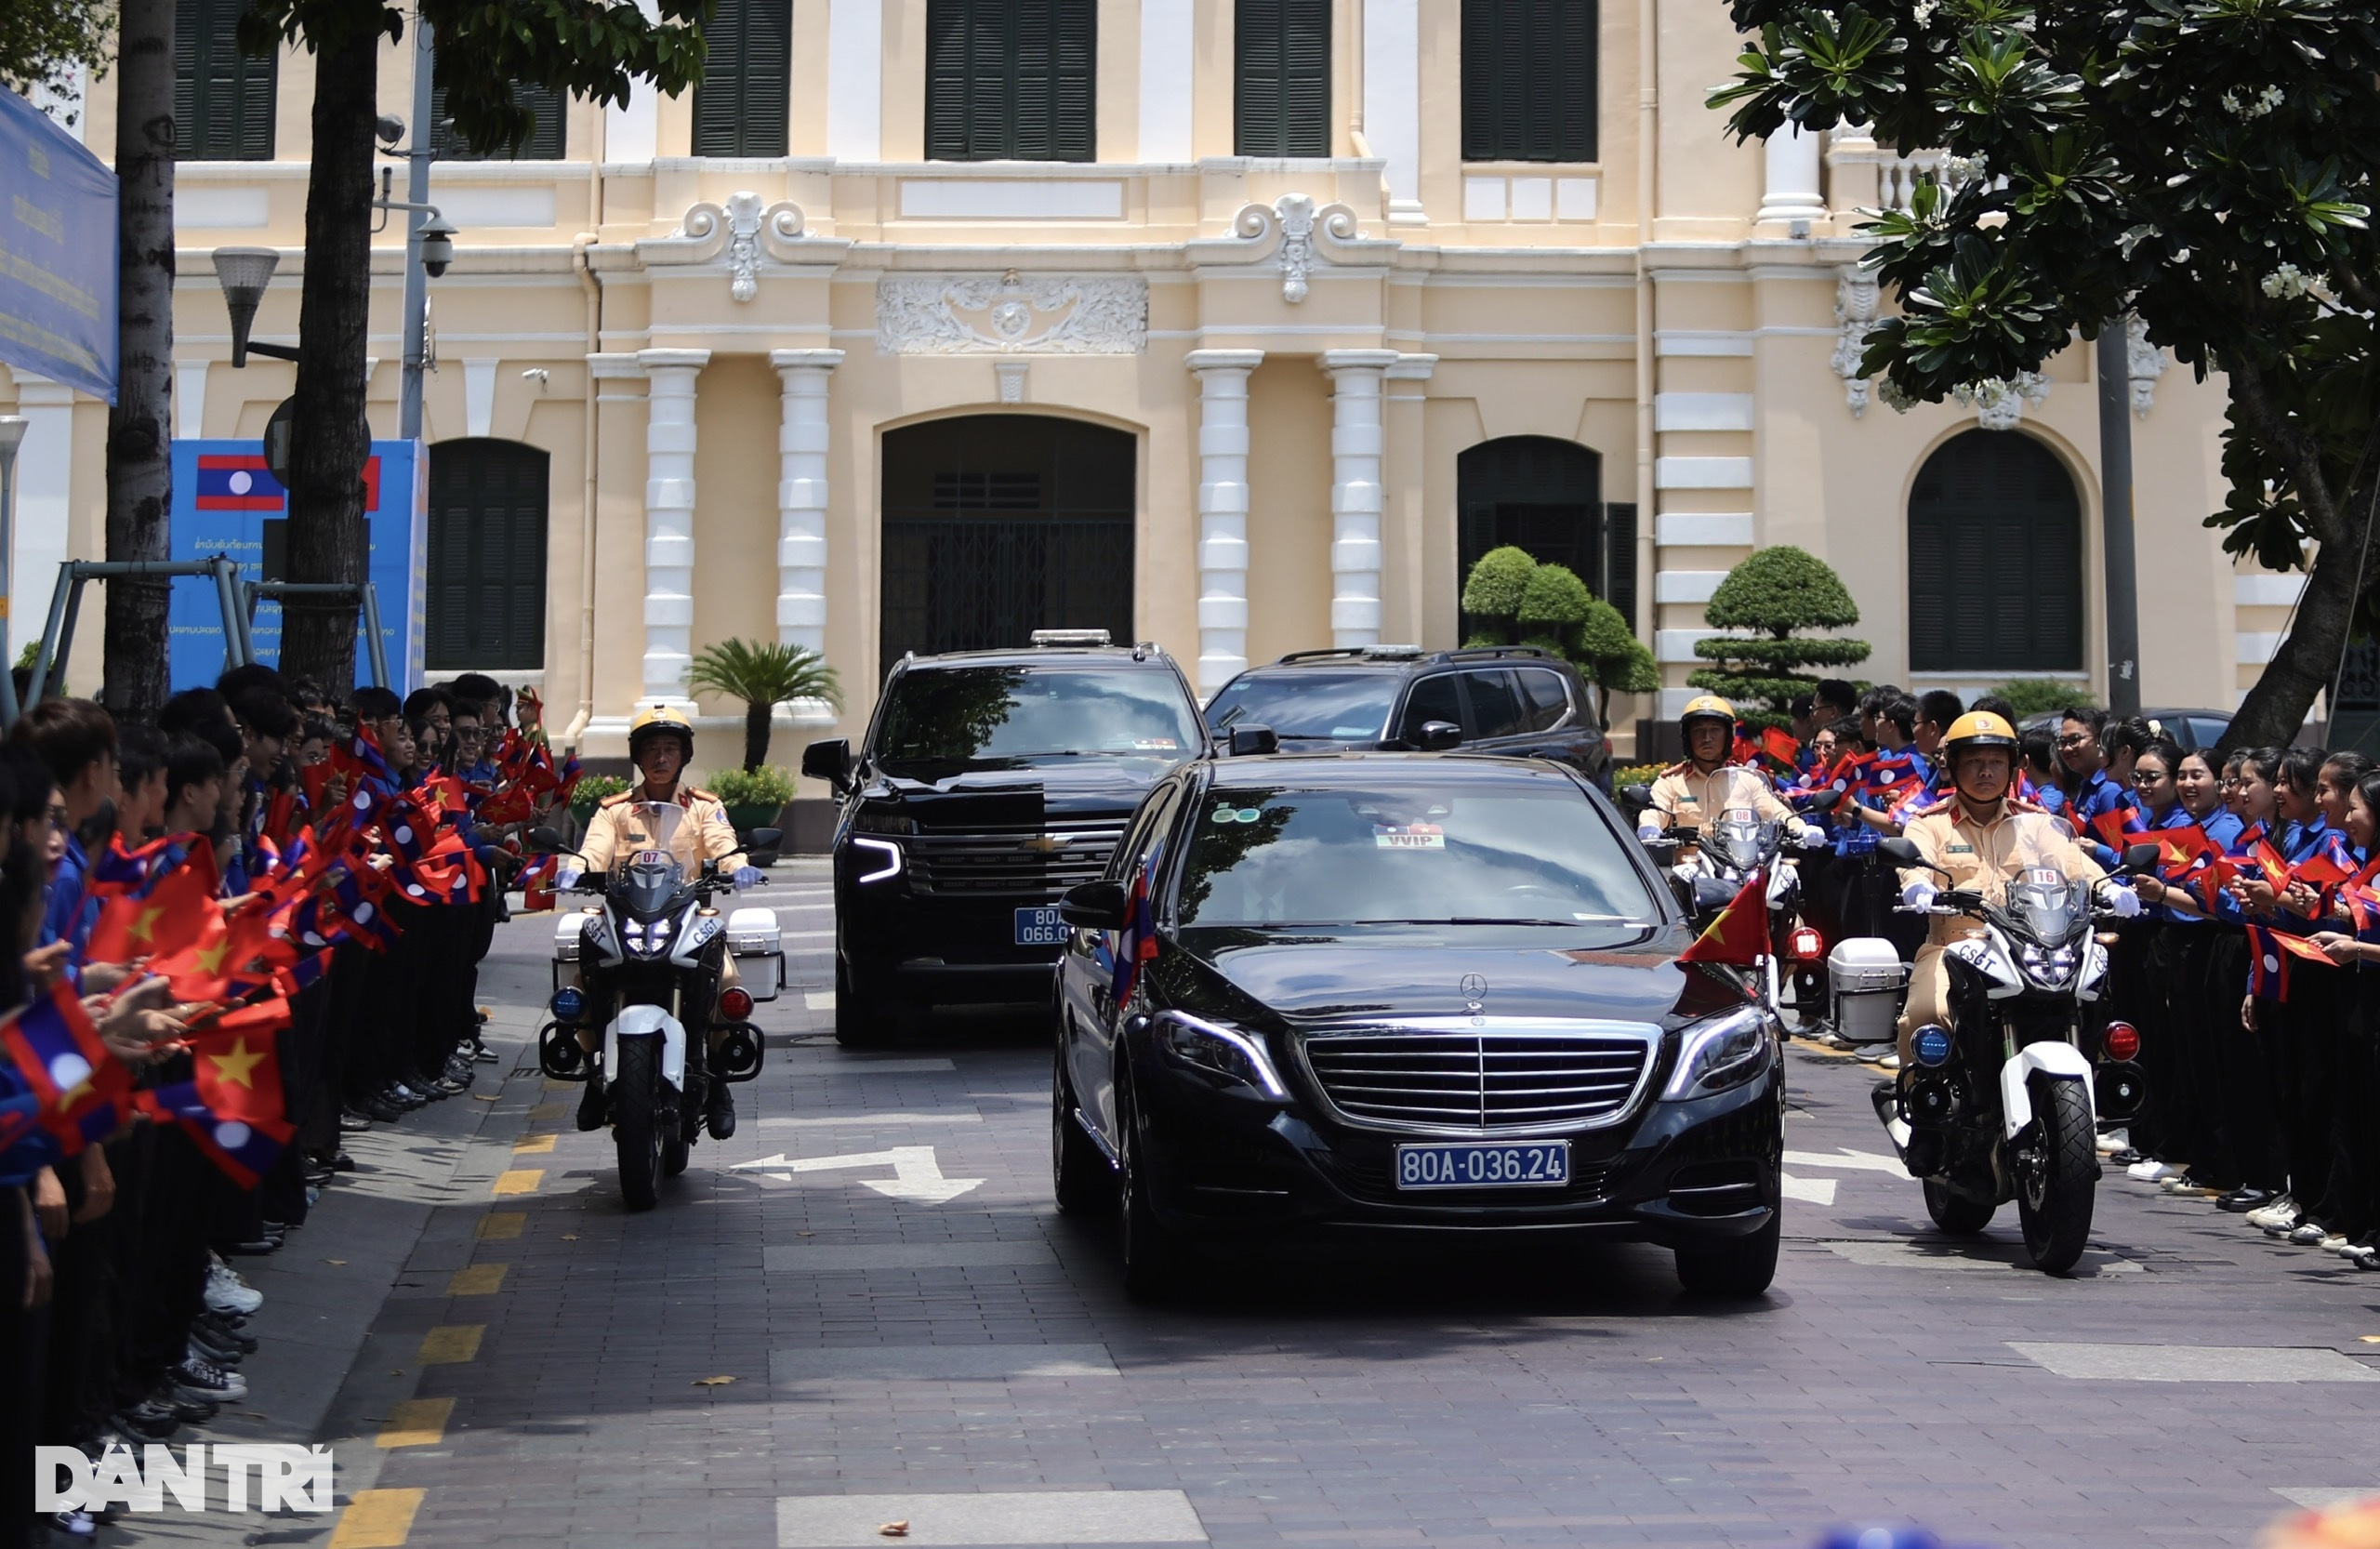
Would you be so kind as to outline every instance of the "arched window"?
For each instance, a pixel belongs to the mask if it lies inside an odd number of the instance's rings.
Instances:
[[[544,666],[544,616],[549,503],[549,453],[539,448],[504,440],[478,438],[438,443],[429,447],[429,479],[425,664],[431,670],[539,669]]]
[[[1912,487],[1909,513],[1911,666],[1919,672],[2074,671],[2084,667],[2080,503],[2070,476],[2046,445],[2020,432],[1974,430],[1948,442],[1928,458]]]
[[[1635,615],[1635,505],[1601,503],[1600,455],[1579,444],[1544,437],[1517,436],[1483,443],[1461,452],[1458,460],[1458,591],[1479,557],[1506,544],[1520,547],[1540,563],[1566,564],[1599,596],[1612,602],[1633,624]]]

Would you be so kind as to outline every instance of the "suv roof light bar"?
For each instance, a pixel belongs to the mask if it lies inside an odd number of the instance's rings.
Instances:
[[[1029,637],[1030,643],[1035,647],[1069,646],[1104,647],[1112,643],[1110,631],[1104,629],[1052,629],[1033,630]]]

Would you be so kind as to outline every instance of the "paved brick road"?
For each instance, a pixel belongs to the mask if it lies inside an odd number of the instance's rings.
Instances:
[[[1958,1542],[2028,1548],[2245,1544],[2295,1497],[2380,1484],[2380,1278],[2243,1231],[2232,1218],[2116,1180],[2103,1185],[2094,1250],[2069,1281],[2023,1269],[2011,1211],[1981,1248],[1929,1240],[1917,1187],[1881,1162],[1863,1066],[1797,1048],[1786,1251],[1776,1291],[1760,1306],[1721,1311],[1682,1300],[1665,1252],[1626,1246],[1562,1256],[1236,1266],[1210,1304],[1151,1311],[1122,1296],[1104,1234],[1057,1218],[1048,1197],[1046,1053],[1034,1027],[952,1026],[931,1047],[859,1058],[832,1044],[825,878],[805,867],[774,887],[799,986],[762,1015],[773,1047],[732,1144],[707,1144],[652,1214],[623,1214],[605,1136],[571,1131],[568,1092],[516,1071],[480,1112],[456,1201],[434,1208],[321,1431],[342,1444],[342,1487],[372,1486],[331,1540],[337,1545],[879,1544],[878,1523],[907,1519],[915,1543],[1208,1542],[1235,1549],[1291,1545],[1802,1544],[1830,1523],[1917,1518]],[[483,986],[523,1030],[545,981],[545,920],[509,926]]]

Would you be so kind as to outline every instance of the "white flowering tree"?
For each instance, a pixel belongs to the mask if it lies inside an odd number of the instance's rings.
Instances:
[[[1739,139],[1864,121],[1888,145],[1943,148],[1964,177],[1921,184],[1908,211],[1876,214],[1869,259],[1902,308],[1871,335],[1863,370],[1886,375],[1886,401],[1935,401],[2033,372],[2071,340],[2140,316],[2149,339],[2204,375],[2222,372],[2229,399],[2223,463],[2230,495],[2205,524],[2228,529],[2226,548],[2310,576],[2289,635],[2232,722],[2233,743],[2286,743],[2334,673],[2350,633],[2371,629],[2380,556],[2367,554],[2380,488],[2380,377],[2375,366],[2375,320],[2380,320],[2380,246],[2367,224],[2380,160],[2380,23],[2367,0],[1732,0],[1733,20],[1750,37],[1736,81],[1712,92]],[[2169,512],[2142,512],[2152,540]]]

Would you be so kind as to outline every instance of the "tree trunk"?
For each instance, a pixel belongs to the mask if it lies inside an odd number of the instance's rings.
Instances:
[[[364,377],[370,291],[370,235],[378,34],[368,33],[317,53],[300,327],[300,349],[292,430],[288,551],[289,577],[296,582],[359,584],[365,579],[367,552],[363,471],[369,451]],[[354,685],[358,609],[355,602],[290,600],[284,604],[281,669],[313,679],[337,695]]]
[[[774,705],[753,701],[747,704],[745,728],[744,768],[747,771],[757,770],[765,763],[769,748]]]
[[[119,247],[120,355],[116,402],[109,413],[105,552],[109,561],[162,561],[170,557],[170,403],[173,337],[176,0],[123,0],[117,78],[115,168],[120,183]],[[170,582],[161,579],[105,582],[103,701],[119,718],[151,721],[169,693],[167,609]]]
[[[2218,746],[2225,754],[2237,748],[2286,747],[2295,738],[2317,695],[2332,688],[2349,633],[2365,563],[2366,532],[2370,523],[2370,495],[2350,493],[2339,508],[2350,513],[2347,541],[2320,546],[2285,641],[2239,707]]]

